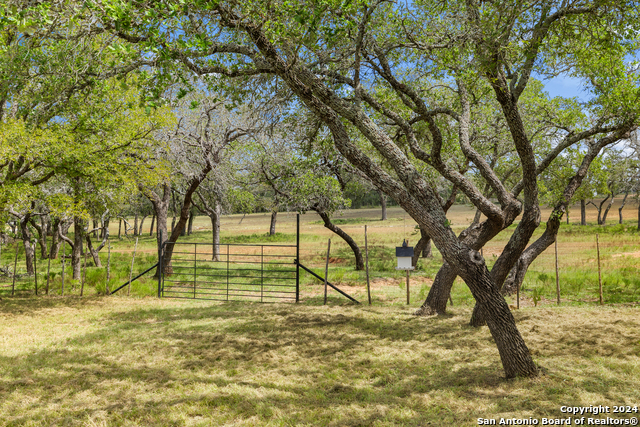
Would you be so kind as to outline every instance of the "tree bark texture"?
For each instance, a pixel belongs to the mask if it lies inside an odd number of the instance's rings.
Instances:
[[[378,191],[380,197],[381,209],[381,219],[382,221],[387,220],[387,196],[382,191]]]
[[[171,189],[168,183],[164,183],[162,186],[162,193],[159,194],[152,190],[139,185],[140,190],[151,202],[155,213],[156,221],[156,233],[158,249],[159,252],[168,238],[167,226],[168,212],[171,196]],[[160,270],[158,267],[154,277],[157,278],[160,276]],[[163,270],[167,271],[166,265]]]
[[[584,199],[582,199],[580,200],[581,218],[581,224],[582,226],[586,226],[586,203]]]
[[[210,219],[212,227],[212,261],[220,261],[220,218],[222,214],[222,205],[215,199],[210,202],[204,197],[200,191],[196,191],[199,200],[199,204],[194,201],[194,204],[200,211],[205,213]]]
[[[623,218],[622,211],[625,206],[629,194],[628,190],[625,194],[621,203],[621,205],[618,210],[619,214],[619,224],[622,224],[623,222]]]
[[[187,231],[187,235],[191,235],[193,231],[193,224],[195,216],[195,211],[194,213],[193,208],[189,216]]]
[[[420,232],[421,236],[419,240],[414,248],[414,254],[412,260],[412,266],[416,268],[418,260],[422,255],[422,258],[432,258],[431,243],[431,239],[421,228]]]
[[[420,174],[392,139],[363,112],[325,87],[323,82],[301,65],[290,66],[262,31],[260,26],[242,23],[230,10],[218,4],[217,9],[238,24],[247,34],[277,75],[281,77],[289,87],[329,128],[338,151],[352,164],[368,176],[376,187],[393,196],[419,225],[429,234],[447,262],[452,265],[468,286],[479,305],[498,348],[507,378],[535,375],[538,370],[516,326],[513,316],[479,253],[458,240],[449,225],[439,199],[432,187]],[[504,110],[520,156],[525,159],[523,166],[525,197],[525,215],[538,208],[535,175],[535,162],[531,148],[526,146],[522,122],[518,130],[510,123],[519,119],[516,108],[512,105],[507,105]],[[351,140],[341,118],[349,120],[389,163],[401,182],[390,176],[375,162],[364,154]],[[431,116],[426,116],[433,140],[432,162],[440,162],[439,148],[442,144],[442,134]],[[470,193],[474,199],[494,220],[504,222],[504,216],[493,204],[477,193]],[[463,191],[471,189],[462,176],[448,174],[464,186]],[[497,100],[502,104],[509,103],[500,93]],[[533,171],[533,183],[529,177]]]
[[[275,235],[276,231],[277,211],[278,210],[273,210],[271,213],[270,220],[269,235],[271,236]]]
[[[72,261],[71,259],[73,276],[71,277],[75,280],[81,280],[81,262],[83,247],[84,221],[79,217],[74,217],[74,239],[72,249]]]
[[[198,175],[193,177],[188,181],[188,185],[184,195],[180,212],[180,215],[174,229],[169,238],[169,242],[176,242],[185,229],[192,206],[192,198],[198,187],[206,177],[213,167],[211,163],[207,163],[207,165],[202,169]],[[163,269],[165,274],[171,274],[172,272],[171,260],[175,245],[170,244],[166,246],[163,258]]]
[[[19,220],[19,225],[24,248],[25,250],[25,255],[27,274],[30,276],[34,274],[35,270],[34,266],[35,262],[35,244],[32,242],[33,238],[32,234],[29,228],[29,222],[31,218],[31,214],[27,213],[23,218]]]
[[[102,267],[101,262],[99,256],[99,251],[95,250],[92,244],[91,237],[89,234],[86,235],[87,249],[91,255],[93,260],[96,267]]]

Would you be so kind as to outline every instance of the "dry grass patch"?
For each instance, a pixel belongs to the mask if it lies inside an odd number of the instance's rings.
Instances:
[[[454,307],[449,317],[417,318],[409,315],[414,308],[349,306],[314,307],[289,304],[219,304],[148,299],[137,300],[114,297],[85,299],[25,299],[0,302],[0,419],[6,425],[126,425],[341,426],[372,425],[376,426],[475,425],[477,417],[560,416],[560,405],[637,404],[640,400],[640,346],[638,309],[633,307],[524,309],[515,313],[520,330],[546,375],[534,379],[504,380],[497,350],[486,328],[476,329],[467,326],[470,307]]]

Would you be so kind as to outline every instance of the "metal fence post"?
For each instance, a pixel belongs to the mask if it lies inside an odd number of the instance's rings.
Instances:
[[[196,297],[196,292],[197,272],[197,243],[194,243],[194,267],[193,296],[194,300]]]

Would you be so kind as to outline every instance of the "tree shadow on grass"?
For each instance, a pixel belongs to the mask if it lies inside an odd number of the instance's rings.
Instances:
[[[519,396],[520,387],[504,380],[498,356],[486,329],[466,328],[466,316],[407,322],[402,316],[390,317],[388,312],[364,313],[356,308],[333,309],[235,303],[219,305],[137,309],[113,314],[99,320],[101,329],[67,340],[56,347],[14,357],[1,357],[0,394],[6,397],[0,405],[0,417],[10,414],[10,425],[37,423],[56,425],[82,425],[94,420],[115,424],[168,425],[220,425],[234,421],[251,425],[370,425],[376,422],[386,425],[470,425],[475,415],[464,402],[491,402],[504,397],[510,401],[496,406],[507,413],[529,396]],[[556,413],[559,406],[553,396],[530,408],[538,414]],[[565,400],[577,399],[568,386],[559,385]],[[632,379],[617,387],[635,387]]]

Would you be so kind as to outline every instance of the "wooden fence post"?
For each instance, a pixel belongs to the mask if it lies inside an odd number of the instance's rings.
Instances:
[[[328,276],[328,268],[330,252],[331,240],[330,238],[328,241],[325,270],[324,287],[324,305],[328,304],[327,303],[327,292],[328,284],[327,286]]]
[[[130,290],[132,277],[132,272],[134,264],[136,252],[137,251],[138,237],[136,237],[136,239],[132,259],[130,271],[129,280],[127,291],[127,296],[131,295],[130,294]]]
[[[16,250],[14,262],[13,280],[12,283],[12,291],[11,295],[14,296],[15,290],[15,284],[17,272],[17,263],[19,248],[19,244],[16,240]]]
[[[368,300],[369,305],[372,305],[371,293],[370,288],[369,265],[368,260],[368,248],[367,229],[367,225],[365,225],[365,266],[367,286]]]
[[[108,254],[106,272],[106,295],[110,294],[109,284],[110,278],[110,256],[111,258],[110,251],[110,241],[108,238],[107,240]]]
[[[557,301],[557,305],[560,305],[561,301],[560,296],[559,277],[558,258],[558,250],[557,237],[556,235],[555,244],[555,263],[556,281]]]
[[[83,273],[82,275],[81,286],[80,296],[82,297],[86,278],[86,263],[88,248],[87,249],[84,253]]]
[[[63,248],[62,255],[62,266],[61,279],[62,283],[61,288],[61,296],[64,296],[64,289],[65,281],[64,283],[65,275],[65,260],[66,256],[65,252],[66,250],[65,246],[65,242],[63,239],[62,244],[62,250]]]
[[[601,274],[600,254],[599,247],[599,236],[596,232],[596,236],[597,258],[598,269],[599,291],[599,304],[603,306],[603,288]]]

